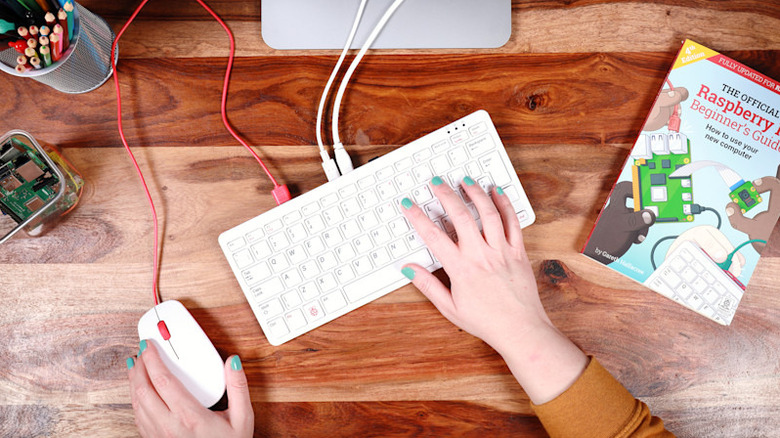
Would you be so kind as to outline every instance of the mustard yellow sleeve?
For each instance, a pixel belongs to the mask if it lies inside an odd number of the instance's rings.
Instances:
[[[648,407],[642,402],[634,398],[595,358],[591,358],[590,362],[581,376],[570,388],[556,398],[546,403],[532,407],[548,433],[552,438],[561,437],[593,438],[612,437],[673,437],[674,435],[665,430],[662,420],[651,415]]]

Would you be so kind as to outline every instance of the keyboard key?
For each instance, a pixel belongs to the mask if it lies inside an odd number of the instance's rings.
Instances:
[[[445,174],[451,167],[448,161],[446,156],[442,155],[436,157],[430,161],[434,174],[438,175]]]
[[[327,273],[317,279],[317,284],[319,288],[322,292],[327,292],[336,288],[338,285],[335,279],[331,273]]]
[[[478,157],[488,151],[495,149],[495,145],[491,137],[486,135],[486,136],[479,137],[471,140],[466,144],[466,147],[469,151],[472,157]]]
[[[309,233],[313,235],[325,229],[325,224],[323,220],[319,215],[315,215],[305,220],[304,223]]]
[[[361,193],[358,197],[359,202],[364,209],[371,208],[379,202],[379,199],[373,190],[368,190]]]
[[[329,251],[317,256],[317,260],[320,265],[321,271],[324,272],[329,270],[336,266],[338,263],[334,254]]]
[[[285,285],[288,289],[296,286],[302,282],[303,280],[300,274],[296,269],[293,269],[283,273],[281,277]]]
[[[376,188],[380,199],[385,200],[390,199],[398,193],[392,180],[388,180],[378,184]]]
[[[372,265],[368,256],[363,256],[352,261],[352,265],[354,268],[357,275],[363,275],[371,271]]]
[[[234,252],[240,248],[246,245],[246,241],[243,237],[239,237],[239,238],[234,239],[227,244],[228,248],[231,252]]]
[[[374,266],[380,267],[390,262],[391,258],[387,250],[383,248],[380,248],[376,250],[371,252],[369,256],[372,261]]]
[[[322,216],[327,226],[333,226],[337,224],[343,220],[343,216],[340,210],[337,206],[333,206],[323,211]]]
[[[412,190],[412,195],[414,202],[419,205],[424,203],[432,199],[433,199],[433,195],[430,190],[427,186],[423,185],[424,186],[419,186]]]
[[[291,264],[297,264],[303,262],[307,256],[302,246],[299,245],[294,247],[286,249],[286,254]]]
[[[454,166],[458,166],[464,164],[469,158],[464,148],[460,147],[449,151],[448,156],[449,154],[450,161]]]
[[[319,295],[319,291],[315,283],[310,281],[299,286],[298,290],[300,293],[301,298],[305,301],[311,300],[315,298]]]
[[[445,210],[438,200],[435,200],[425,205],[423,210],[430,219],[436,219],[446,214]]]
[[[408,157],[406,157],[402,159],[395,163],[395,168],[398,172],[411,168],[413,164],[412,158]]]
[[[344,263],[354,258],[356,255],[355,251],[349,243],[339,246],[335,251],[336,255],[340,262]]]
[[[249,249],[245,249],[238,252],[233,255],[236,266],[240,269],[246,268],[251,265],[255,261]]]
[[[259,260],[265,259],[267,257],[272,253],[271,249],[269,245],[266,241],[263,241],[258,243],[251,246],[251,249],[256,259]]]
[[[483,169],[491,175],[496,185],[502,186],[511,182],[511,179],[498,153],[494,152],[482,158],[479,161]]]
[[[249,243],[253,243],[258,241],[260,239],[265,235],[264,231],[260,228],[258,228],[246,234],[246,238]]]
[[[461,131],[451,136],[450,139],[454,145],[458,145],[464,143],[469,137],[468,133],[465,131]]]
[[[272,221],[265,225],[264,229],[267,234],[271,234],[275,233],[284,229],[284,225],[282,221],[278,219]]]
[[[439,155],[445,152],[449,145],[447,141],[448,140],[442,140],[433,144],[432,147],[434,155]]]
[[[304,242],[304,246],[310,256],[314,256],[325,250],[325,246],[322,241],[319,237],[314,237]]]
[[[302,302],[300,297],[296,291],[291,291],[282,295],[282,300],[287,308],[290,309],[294,308],[300,305]]]
[[[429,148],[425,148],[413,154],[413,159],[414,157],[415,162],[419,163],[427,160],[432,156],[431,151]]]
[[[312,202],[302,207],[301,211],[304,216],[310,216],[316,212],[319,211],[320,207],[318,203],[314,202]]]
[[[299,223],[290,227],[287,231],[291,243],[297,243],[305,239],[308,235],[303,225]]]
[[[301,310],[299,309],[295,309],[285,315],[285,320],[287,324],[291,330],[297,330],[304,327],[307,323],[307,322]]]
[[[289,331],[285,323],[282,318],[278,318],[269,322],[268,325],[271,335],[275,337],[281,337],[287,335]]]
[[[322,298],[322,304],[325,309],[328,313],[333,313],[343,308],[347,305],[347,302],[341,293],[338,291],[327,295]]]
[[[315,321],[320,319],[325,316],[325,315],[320,305],[317,301],[313,301],[305,306],[304,305],[303,312],[307,319],[311,321]]]
[[[345,283],[355,278],[355,274],[352,268],[348,265],[343,265],[335,270],[336,280],[340,283]]]
[[[361,230],[356,220],[352,219],[340,224],[340,230],[345,239],[349,239],[354,237],[358,235],[361,231]]]
[[[339,230],[334,228],[324,232],[322,234],[323,239],[327,247],[334,247],[343,241],[343,239]]]
[[[391,221],[388,225],[392,233],[395,237],[399,237],[403,235],[408,232],[410,228],[407,221],[404,217],[400,217]]]
[[[265,318],[267,320],[282,313],[284,309],[282,305],[278,299],[273,299],[261,305],[260,308],[261,313]]]
[[[251,285],[257,282],[264,280],[268,278],[272,275],[271,270],[265,262],[262,262],[246,270],[242,271],[242,275],[247,284]]]
[[[350,217],[355,215],[363,211],[356,198],[353,198],[348,200],[341,203],[341,207],[344,213],[345,217]]]
[[[369,233],[370,236],[375,246],[379,246],[389,241],[392,237],[386,227],[380,226]]]
[[[275,255],[268,259],[268,262],[274,272],[278,273],[288,268],[289,264],[284,253],[280,253]]]
[[[410,171],[405,171],[398,175],[395,179],[396,184],[400,192],[405,193],[411,190],[415,185],[415,180]]]
[[[311,279],[320,273],[319,268],[315,260],[308,260],[300,265],[299,268],[302,274],[305,279]]]
[[[259,299],[266,297],[274,296],[278,294],[284,290],[284,285],[279,277],[272,277],[272,278],[260,284],[253,289],[254,295]]]
[[[376,184],[376,180],[373,175],[367,175],[367,176],[360,179],[358,183],[358,185],[361,189],[365,189],[371,187],[372,187]]]
[[[407,251],[407,247],[403,239],[399,239],[387,245],[393,259],[397,259],[403,256]]]
[[[392,264],[374,271],[345,286],[344,291],[349,301],[354,302],[359,300],[373,293],[378,290],[406,279],[400,271],[400,268]],[[426,268],[432,265],[433,261],[430,256],[427,249],[423,249],[404,258],[407,263],[411,262],[419,264]]]
[[[375,211],[377,212],[379,220],[385,222],[393,218],[397,215],[397,211],[395,206],[392,201],[387,201],[389,202],[384,202],[380,205],[376,207]]]
[[[358,254],[364,253],[374,248],[374,246],[370,240],[367,234],[361,236],[354,239],[353,242],[355,248]]]
[[[356,185],[354,184],[349,184],[339,190],[339,195],[343,198],[347,198],[356,194],[357,194],[358,189]]]
[[[431,180],[434,176],[430,168],[427,164],[422,164],[412,169],[412,175],[414,176],[416,183],[421,184],[426,183]]]
[[[384,167],[376,172],[376,176],[380,181],[383,180],[387,179],[393,176],[395,172],[394,171],[392,167]]]
[[[372,228],[379,224],[379,222],[376,216],[373,211],[369,211],[358,216],[358,221],[360,224],[362,229],[367,230]]]
[[[292,211],[294,212],[289,213],[283,217],[285,224],[289,225],[296,222],[302,218],[301,213],[297,211]]]
[[[486,123],[482,122],[477,124],[470,127],[469,126],[469,131],[471,135],[475,137],[487,132],[488,132],[488,128]]]

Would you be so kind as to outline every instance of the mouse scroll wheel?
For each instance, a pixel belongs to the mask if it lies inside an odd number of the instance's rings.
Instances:
[[[157,325],[158,329],[164,340],[166,340],[166,341],[170,339],[170,334],[166,325],[164,321],[160,320]]]

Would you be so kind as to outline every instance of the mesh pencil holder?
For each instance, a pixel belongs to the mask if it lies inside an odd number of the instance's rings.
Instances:
[[[108,24],[101,18],[77,3],[74,3],[74,34],[69,46],[58,61],[47,67],[22,73],[17,72],[14,67],[19,53],[12,48],[0,52],[0,69],[14,76],[27,77],[47,85],[61,92],[75,94],[88,92],[100,87],[112,74],[112,68],[110,56],[112,46],[115,36]],[[118,48],[115,59],[118,55]]]

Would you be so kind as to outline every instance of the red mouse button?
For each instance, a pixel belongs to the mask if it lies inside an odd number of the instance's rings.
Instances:
[[[160,332],[164,340],[166,340],[170,339],[170,334],[166,325],[164,321],[159,321],[157,325],[158,329]]]

